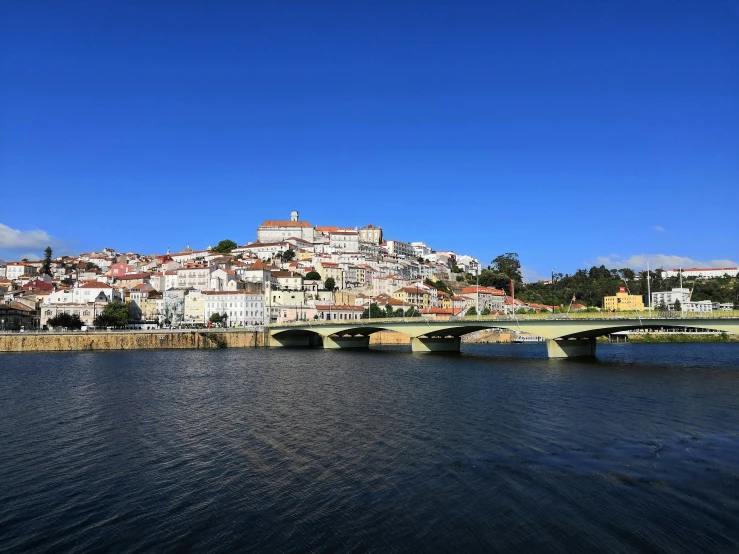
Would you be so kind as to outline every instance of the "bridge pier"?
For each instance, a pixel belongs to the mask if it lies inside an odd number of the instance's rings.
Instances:
[[[546,339],[548,358],[594,357],[595,357],[596,349],[596,338],[581,338],[577,339]]]
[[[412,352],[456,352],[460,351],[461,339],[460,337],[412,337],[411,342]]]
[[[320,336],[315,334],[290,334],[292,335],[270,336],[268,345],[271,347],[311,347],[320,346]]]
[[[357,336],[327,336],[323,338],[323,348],[327,349],[364,348],[368,348],[370,339],[369,335],[359,335]]]

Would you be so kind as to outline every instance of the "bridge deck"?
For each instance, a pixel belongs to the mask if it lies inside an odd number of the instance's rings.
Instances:
[[[644,328],[651,329],[703,329],[734,334],[739,334],[739,317],[724,317],[712,314],[705,314],[700,317],[585,317],[580,314],[576,316],[533,317],[519,318],[488,317],[456,319],[445,321],[433,321],[422,318],[413,318],[315,321],[311,322],[294,322],[269,326],[270,344],[276,346],[318,345],[319,340],[327,348],[367,347],[369,334],[381,331],[399,332],[408,335],[415,351],[459,350],[460,336],[473,332],[488,329],[500,329],[530,333],[548,339],[548,352],[551,357],[589,356],[595,354],[595,338],[610,333]]]

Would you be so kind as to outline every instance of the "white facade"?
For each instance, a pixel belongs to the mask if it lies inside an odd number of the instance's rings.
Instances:
[[[701,301],[691,301],[681,302],[681,308],[683,312],[696,312],[694,313],[713,312],[714,310],[714,305],[712,301],[708,300]]]
[[[373,295],[378,295],[385,294],[392,297],[393,292],[404,286],[406,281],[398,275],[385,276],[375,276],[372,282],[372,291]]]
[[[317,304],[315,307],[319,320],[359,320],[365,309],[361,306],[335,305],[330,303],[328,304]]]
[[[242,253],[252,257],[256,257],[260,259],[272,258],[276,255],[290,249],[292,245],[284,240],[279,242],[263,242],[251,243],[245,246],[241,246],[231,251],[236,254]]]
[[[203,291],[204,317],[205,321],[209,320],[212,314],[217,313],[223,315],[227,315],[226,324],[229,327],[262,326],[266,323],[264,295],[242,291]]]
[[[394,240],[390,240],[385,244],[387,244],[386,248],[389,254],[395,256],[414,257],[414,251],[413,247],[409,244],[404,242]]]
[[[31,265],[24,262],[8,262],[6,268],[6,278],[12,280],[17,280],[21,276],[25,274],[35,273],[35,268]]]
[[[415,257],[421,257],[428,260],[433,250],[425,244],[427,243],[421,242],[412,242],[411,245],[413,249]]]
[[[90,282],[74,288],[55,291],[49,294],[45,303],[54,304],[65,304],[69,303],[82,304],[93,302],[102,302],[121,301],[122,297],[119,291],[103,283],[97,282]]]
[[[335,232],[330,234],[330,247],[335,252],[358,252],[359,248],[359,234],[356,232]]]
[[[670,291],[652,292],[650,305],[652,308],[656,308],[663,303],[671,310],[676,300],[680,302],[681,305],[689,301],[690,295],[690,290],[686,288],[674,288]]]
[[[695,268],[662,270],[662,274],[663,278],[672,277],[679,277],[681,270],[683,278],[703,277],[704,278],[717,278],[726,276],[735,277],[739,272],[739,267],[731,267],[727,268]]]
[[[282,242],[290,238],[296,238],[313,243],[315,240],[315,231],[309,222],[300,222],[296,210],[291,213],[291,220],[287,221],[283,220],[268,220],[258,227],[257,234],[257,242],[264,243]]]
[[[383,238],[382,229],[373,225],[369,225],[359,229],[359,240],[365,243],[374,245],[378,245],[382,242]]]
[[[195,266],[186,266],[182,267],[177,270],[177,288],[192,288],[198,290],[206,290],[210,288],[211,282],[211,275],[216,268],[216,266],[193,265]]]
[[[478,275],[480,270],[480,266],[479,261],[475,258],[468,255],[460,255],[456,259],[457,266],[461,268],[466,273],[470,273],[473,275]]]

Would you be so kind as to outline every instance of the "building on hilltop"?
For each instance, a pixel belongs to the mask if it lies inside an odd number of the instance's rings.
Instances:
[[[379,246],[383,241],[383,237],[382,228],[372,225],[368,225],[359,229],[359,241],[362,242]]]
[[[687,278],[718,278],[727,276],[732,277],[739,275],[739,267],[729,267],[725,268],[696,268],[661,270],[662,278],[677,277],[682,273],[682,277]]]
[[[315,239],[315,231],[310,223],[299,221],[298,211],[292,211],[290,220],[267,220],[260,225],[257,230],[257,242],[262,243],[271,243],[282,242],[290,238],[296,238],[313,243]]]

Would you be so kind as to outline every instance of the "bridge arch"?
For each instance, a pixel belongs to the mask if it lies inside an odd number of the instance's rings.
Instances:
[[[617,317],[599,318],[574,317],[570,318],[493,319],[436,321],[417,319],[389,320],[380,321],[332,322],[302,325],[289,324],[270,327],[270,345],[317,345],[321,339],[325,348],[337,348],[369,346],[369,335],[381,331],[398,332],[410,336],[413,351],[459,350],[462,335],[486,329],[497,329],[528,333],[546,338],[550,356],[556,357],[565,356],[594,355],[596,337],[618,332],[639,329],[705,329],[711,331],[739,334],[739,318],[725,317],[671,318],[621,318]]]

